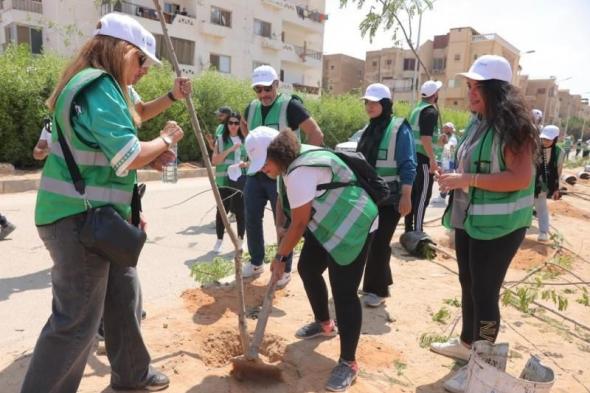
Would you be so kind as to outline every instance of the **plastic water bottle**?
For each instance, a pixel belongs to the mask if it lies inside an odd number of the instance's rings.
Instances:
[[[167,183],[176,183],[178,178],[177,167],[177,144],[175,143],[170,146],[169,150],[175,154],[175,158],[171,161],[164,165],[162,169],[162,182]]]

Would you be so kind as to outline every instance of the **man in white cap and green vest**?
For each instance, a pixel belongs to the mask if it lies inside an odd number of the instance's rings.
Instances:
[[[252,101],[245,110],[241,122],[242,133],[247,136],[249,132],[260,126],[265,126],[279,131],[289,128],[295,132],[300,140],[300,132],[303,131],[306,143],[319,146],[323,144],[323,134],[315,120],[310,116],[299,97],[278,92],[279,78],[274,68],[269,65],[261,65],[254,70],[252,76],[252,87],[257,97]],[[276,218],[277,187],[275,179],[271,179],[261,171],[263,163],[251,164],[247,172],[247,178],[244,190],[244,196],[246,223],[246,234],[248,249],[251,256],[250,264],[245,264],[243,275],[246,278],[260,275],[264,269],[263,263],[265,254],[263,227],[263,217],[266,204],[270,202]],[[283,277],[277,283],[277,288],[283,287],[290,281],[291,259],[289,257]],[[248,151],[248,138],[246,147]]]
[[[436,105],[438,100],[438,92],[442,86],[442,82],[430,80],[424,83],[421,88],[421,100],[412,111],[409,118],[409,122],[413,133],[417,156],[417,165],[416,176],[412,190],[412,211],[410,215],[405,216],[405,231],[409,232],[413,231],[422,232],[425,211],[429,203],[432,192],[433,180],[433,176],[438,167],[433,146],[438,142],[439,132],[438,126],[439,115],[438,110]]]

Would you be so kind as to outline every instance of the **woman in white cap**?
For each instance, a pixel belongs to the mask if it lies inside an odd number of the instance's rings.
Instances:
[[[318,186],[332,182],[351,183],[356,179],[351,169],[332,152],[309,145],[301,145],[292,131],[285,130],[272,140],[266,152],[266,162],[262,169],[268,176],[274,178],[281,176],[279,192],[283,207],[291,220],[287,230],[281,237],[277,252],[271,266],[273,280],[279,280],[285,268],[286,259],[303,235],[305,240],[297,266],[314,315],[314,321],[297,330],[296,337],[303,339],[310,339],[315,337],[340,335],[340,358],[337,366],[333,369],[326,386],[329,391],[344,391],[354,382],[359,370],[355,355],[361,331],[362,319],[362,309],[357,293],[370,246],[371,234],[376,223],[377,207],[365,190],[355,185],[323,190]],[[328,291],[323,276],[326,269],[328,270],[338,325],[338,330],[329,313]]]
[[[370,164],[374,167],[379,175],[387,181],[391,191],[391,198],[386,203],[379,206],[379,227],[375,234],[366,264],[362,288],[363,292],[362,303],[369,307],[377,307],[385,302],[386,298],[390,296],[389,287],[393,282],[390,265],[391,255],[390,243],[394,232],[401,217],[410,213],[412,208],[412,187],[416,174],[416,164],[414,144],[411,127],[405,119],[392,116],[393,106],[391,93],[388,87],[379,83],[375,83],[368,86],[363,97],[365,110],[369,118],[369,123],[363,132],[357,147],[357,151],[362,153]]]
[[[554,125],[548,125],[542,128],[540,136],[541,142],[541,146],[537,163],[535,186],[535,209],[539,227],[538,241],[549,241],[549,213],[547,207],[547,199],[550,198],[554,200],[560,199],[559,182],[565,157],[565,153],[557,144],[560,132],[559,128]]]
[[[132,209],[132,199],[137,199],[136,170],[150,164],[157,168],[174,157],[167,148],[183,138],[183,130],[173,122],[169,122],[158,137],[143,143],[137,137],[139,118],[130,99],[127,87],[137,78],[146,62],[160,63],[155,54],[155,38],[133,18],[118,14],[107,14],[99,21],[94,36],[85,43],[64,71],[47,103],[54,115],[53,130],[69,149],[87,187],[82,196],[73,182],[62,149],[52,149],[46,161],[37,198],[35,221],[40,236],[53,259],[52,278],[53,302],[52,313],[37,342],[22,388],[21,393],[53,392],[72,393],[77,391],[103,312],[106,350],[111,366],[111,387],[116,390],[144,389],[153,391],[165,389],[170,382],[166,376],[150,367],[150,357],[142,337],[137,312],[140,299],[140,288],[136,268],[113,263],[85,248],[79,240],[79,231],[85,219],[87,207],[111,206],[124,218],[143,229],[146,225],[137,208]]]
[[[523,96],[517,88],[511,84],[512,72],[509,63],[502,57],[494,55],[483,55],[475,61],[468,72],[460,74],[467,79],[469,106],[475,115],[467,128],[457,151],[457,172],[439,175],[439,185],[443,191],[451,191],[451,200],[443,218],[443,223],[446,227],[455,229],[455,244],[462,295],[462,326],[460,338],[454,338],[447,342],[433,344],[430,349],[444,355],[465,360],[469,359],[471,343],[480,340],[495,342],[500,328],[499,292],[507,270],[523,239],[532,219],[534,184],[533,178],[534,162],[538,144],[538,133],[531,121],[531,116]],[[460,392],[466,376],[466,368],[461,368],[458,373],[445,383],[445,388]]]

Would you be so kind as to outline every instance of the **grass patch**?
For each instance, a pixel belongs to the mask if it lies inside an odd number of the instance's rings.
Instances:
[[[432,320],[439,323],[443,324],[447,323],[449,318],[450,318],[450,314],[449,310],[445,307],[443,307],[437,311],[432,317]]]
[[[432,343],[441,342],[446,342],[448,339],[448,337],[444,335],[440,335],[435,333],[423,333],[420,337],[419,342],[419,346],[422,348],[429,348]]]
[[[194,280],[202,284],[209,284],[217,282],[222,278],[234,273],[234,262],[221,257],[216,257],[210,262],[206,262],[196,263],[191,266],[191,271],[190,273]]]
[[[448,305],[450,306],[457,307],[457,308],[461,307],[461,303],[459,299],[458,298],[454,298],[450,299],[450,298],[448,299],[444,299],[443,302]]]

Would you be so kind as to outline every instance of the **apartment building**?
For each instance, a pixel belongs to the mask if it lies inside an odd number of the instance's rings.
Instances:
[[[330,55],[324,55],[323,60],[323,76],[322,87],[329,93],[338,95],[348,93],[354,90],[359,90],[363,87],[363,82],[365,65],[365,61],[349,56],[342,54],[334,54]]]
[[[558,92],[558,87],[553,77],[548,79],[529,79],[525,93],[526,99],[530,107],[542,110],[543,111],[545,124],[555,124],[558,122],[560,111],[560,102]]]
[[[279,73],[285,87],[317,94],[320,90],[322,77],[322,60],[325,14],[325,0],[175,0],[161,2],[168,32],[171,37],[181,68],[185,74],[192,75],[211,68],[242,78],[249,78],[252,70],[260,64],[271,64]],[[165,59],[169,57],[165,50],[160,23],[152,0],[111,1],[79,0],[1,0],[0,5],[0,45],[5,46],[8,42],[28,43],[33,53],[51,51],[66,56],[71,56],[94,31],[96,22],[101,16],[109,12],[116,12],[129,15],[136,19],[157,38],[157,56]]]

